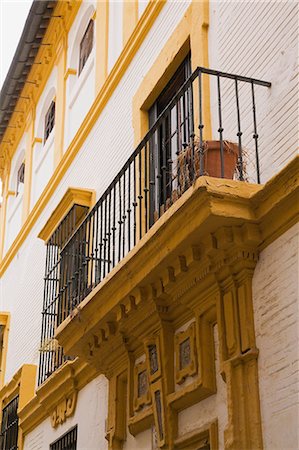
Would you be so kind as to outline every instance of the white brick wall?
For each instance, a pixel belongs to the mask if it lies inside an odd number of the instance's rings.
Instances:
[[[299,342],[298,287],[298,240],[299,228],[297,224],[269,246],[261,253],[260,258],[255,270],[253,281],[253,295],[256,333],[259,352],[259,374],[260,394],[264,444],[265,450],[297,450],[299,446]]]
[[[260,137],[260,152],[261,182],[265,182],[284,167],[288,161],[294,158],[298,150],[298,14],[298,5],[296,1],[242,1],[211,1],[210,6],[209,53],[210,68],[260,79],[272,82],[272,88],[256,87],[258,133]],[[243,143],[249,154],[250,161],[254,161],[252,132],[253,133],[250,86],[240,88],[241,122],[243,134]],[[234,91],[234,86],[230,81],[231,88],[226,92],[227,98],[223,100],[224,116],[223,121],[225,138],[237,142],[237,124]],[[213,102],[214,138],[219,139],[218,128],[218,120],[217,99],[214,95]],[[225,94],[227,83],[223,83],[223,93]],[[216,85],[212,91],[216,94]]]

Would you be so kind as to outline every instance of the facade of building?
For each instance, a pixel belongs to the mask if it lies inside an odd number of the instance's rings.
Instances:
[[[0,173],[4,190],[1,208],[0,261],[0,406],[2,450],[65,450],[244,449],[295,450],[299,446],[298,295],[298,11],[297,2],[228,2],[153,0],[51,1],[33,2],[22,36],[0,95]]]

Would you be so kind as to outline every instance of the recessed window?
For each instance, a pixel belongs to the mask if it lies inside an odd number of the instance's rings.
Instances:
[[[44,139],[44,143],[46,142],[51,132],[54,127],[55,123],[55,101],[53,100],[46,114],[45,119],[45,124]]]
[[[0,450],[17,450],[18,436],[18,416],[17,414],[19,397],[17,395],[2,411],[1,433],[0,438]]]
[[[90,54],[92,50],[93,46],[94,25],[94,21],[90,20],[84,35],[81,41],[80,46],[79,67],[79,76],[83,69]]]
[[[50,444],[50,450],[76,450],[77,448],[77,425],[71,429],[57,440],[54,443]]]
[[[25,171],[25,162],[23,162],[20,166],[18,170],[17,177],[17,182],[16,193],[16,197],[19,193],[23,192],[24,183]]]

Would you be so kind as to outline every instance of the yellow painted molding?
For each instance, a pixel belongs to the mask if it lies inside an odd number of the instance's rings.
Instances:
[[[0,175],[2,178],[4,168],[7,163],[7,154],[11,158],[16,150],[26,127],[27,117],[31,110],[34,109],[43,91],[49,77],[56,62],[57,54],[61,46],[62,37],[68,33],[80,7],[82,0],[71,0],[67,2],[59,0],[54,11],[54,16],[60,16],[64,19],[58,20],[54,17],[50,22],[45,35],[43,39],[43,43],[51,43],[51,46],[41,46],[36,56],[35,60],[42,63],[37,65],[32,65],[28,78],[36,83],[34,84],[25,84],[15,109],[22,112],[15,113],[11,118],[9,124],[13,128],[7,128],[3,140],[10,144],[2,143],[0,146],[0,153],[3,157],[0,166]],[[24,97],[30,98],[29,101],[24,100]]]
[[[11,190],[8,190],[6,194],[6,198],[8,198],[10,196],[15,196],[16,194],[16,192]]]
[[[36,366],[34,365],[24,364],[15,374],[9,382],[1,389],[0,394],[0,415],[2,415],[2,411],[5,406],[18,395],[19,396],[18,407],[18,412],[28,404],[34,396],[35,383],[36,375]],[[18,448],[21,449],[23,448],[23,434],[19,424],[18,437]]]
[[[5,237],[6,233],[7,209],[7,204],[9,188],[10,175],[11,167],[11,161],[10,159],[6,166],[4,172],[4,176],[2,182],[2,189],[3,201],[1,205],[1,212],[0,233],[0,260],[2,260],[3,254]]]
[[[200,2],[195,0],[191,4],[173,33],[164,46],[158,57],[145,76],[133,98],[133,118],[134,140],[135,146],[139,143],[149,128],[148,111],[158,96],[167,84],[189,52],[191,51],[191,58],[192,70],[194,70],[199,66],[209,67],[208,54],[208,38],[207,21],[209,8],[208,1]],[[206,139],[211,136],[210,99],[209,82],[208,77],[203,77],[203,118],[205,126],[204,131]],[[198,100],[196,95],[194,101],[195,131],[199,123]]]
[[[34,144],[38,144],[36,143],[41,144],[43,141],[43,139],[38,137],[34,137],[31,144],[32,148],[36,145]]]
[[[38,237],[47,242],[55,230],[61,222],[73,205],[77,204],[82,206],[86,206],[90,208],[94,205],[95,201],[95,191],[87,189],[69,187],[66,192],[60,201],[43,228],[39,233]]]
[[[22,217],[22,223],[24,223],[29,213],[30,209],[30,205],[32,185],[32,175],[33,153],[33,147],[32,143],[39,138],[34,138],[35,116],[35,110],[33,110],[30,115],[31,121],[29,121],[28,126],[26,131],[27,133],[27,141],[25,157],[25,165],[24,188],[23,202]]]
[[[97,3],[97,10],[95,26],[96,26],[96,32],[95,39],[96,43],[95,70],[95,89],[96,95],[98,94],[105,81],[107,77],[108,71],[108,56],[109,34],[109,0],[103,0]]]
[[[65,73],[64,76],[64,80],[66,81],[70,75],[77,75],[77,70],[72,68],[68,68]]]
[[[60,343],[67,351],[71,352],[80,334],[86,333],[84,322],[85,313],[89,318],[88,322],[90,327],[96,325],[98,319],[96,317],[99,311],[95,306],[96,302],[91,300],[97,296],[105,296],[102,302],[100,313],[104,316],[116,306],[116,299],[114,294],[118,290],[122,293],[123,297],[130,296],[131,286],[138,284],[138,279],[143,276],[140,270],[141,264],[146,272],[146,261],[150,260],[150,267],[158,267],[160,261],[163,256],[160,251],[151,253],[151,248],[164,248],[165,242],[161,242],[162,236],[161,229],[167,229],[168,242],[167,248],[178,247],[182,246],[184,241],[186,215],[182,214],[177,216],[181,218],[182,224],[177,222],[174,217],[179,210],[186,211],[188,218],[188,234],[193,226],[193,220],[187,211],[196,211],[194,222],[201,224],[202,233],[218,229],[224,224],[252,224],[252,227],[246,226],[243,231],[250,241],[256,242],[257,247],[262,246],[264,242],[270,243],[275,234],[275,240],[279,234],[283,233],[297,221],[299,207],[298,202],[293,200],[297,197],[299,191],[298,178],[298,156],[279,174],[265,186],[207,177],[198,178],[192,188],[186,191],[163,215],[131,251],[80,304],[77,310],[57,328],[57,337]],[[260,203],[261,196],[268,200],[270,208],[271,199],[275,199],[272,209],[263,210],[262,216],[257,213],[256,205]],[[128,271],[133,274],[129,281],[127,276]],[[177,228],[182,230],[179,237],[176,232]],[[76,319],[76,314],[80,314],[80,323]],[[176,243],[170,243],[172,239],[176,239]],[[127,270],[122,270],[125,265]]]
[[[174,445],[174,450],[184,450],[193,448],[197,448],[199,449],[206,446],[208,442],[210,450],[218,450],[218,421],[214,421],[208,425],[203,426],[198,429],[192,431],[184,434],[175,440]]]
[[[37,390],[35,394],[30,401],[19,410],[19,425],[22,430],[25,436],[49,416],[55,427],[62,423],[74,413],[76,404],[77,392],[83,388],[87,384],[99,374],[95,370],[84,363],[80,362],[77,357],[75,360],[66,362],[45,381]],[[63,401],[69,399],[68,405]]]
[[[124,0],[123,3],[123,45],[125,45],[133,31],[138,21],[138,0]]]
[[[10,320],[10,313],[8,312],[0,312],[0,326],[4,326],[3,337],[2,349],[0,351],[1,356],[0,365],[0,388],[1,390],[4,384],[7,357],[8,345],[9,330]]]
[[[27,218],[16,238],[0,263],[0,276],[4,273],[32,228],[38,218],[52,196],[67,170],[70,166],[96,121],[102,111],[113,93],[134,56],[144,40],[149,30],[165,4],[165,0],[152,0],[148,5],[144,13],[139,21],[139,25],[135,29],[101,89],[83,122],[55,170],[51,178]],[[82,2],[78,0],[77,4]]]
[[[26,405],[34,395],[36,369],[35,365],[24,364],[20,368],[14,375],[10,381],[4,385],[0,391],[0,398],[2,406],[1,411],[17,394],[20,397],[19,402],[19,407],[20,409]]]
[[[57,60],[57,89],[55,101],[55,125],[54,148],[54,169],[58,166],[63,154],[64,141],[65,119],[66,86],[65,74],[66,70],[67,58],[67,47],[66,36],[63,39],[62,47]]]

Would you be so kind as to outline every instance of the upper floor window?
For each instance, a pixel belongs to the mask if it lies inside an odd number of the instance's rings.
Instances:
[[[51,132],[54,127],[55,123],[55,101],[53,100],[50,105],[45,117],[44,137],[44,143],[46,142]]]
[[[23,162],[20,166],[17,173],[17,179],[16,192],[16,196],[21,192],[23,191],[24,182],[25,172],[25,162]]]
[[[17,450],[18,446],[18,416],[17,414],[19,397],[17,395],[2,411],[2,421],[1,425],[0,446],[0,450]]]
[[[80,44],[79,65],[79,76],[83,69],[89,56],[91,52],[93,47],[94,31],[94,22],[91,18],[88,25]]]

